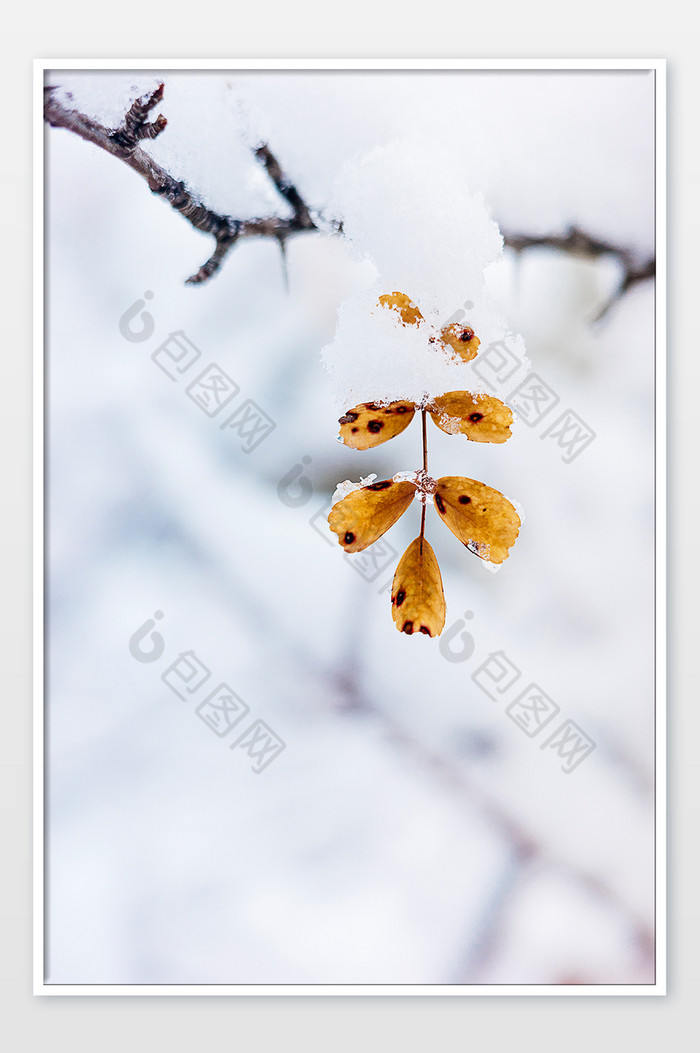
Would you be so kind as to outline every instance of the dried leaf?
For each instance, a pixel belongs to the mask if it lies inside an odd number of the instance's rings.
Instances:
[[[416,492],[416,483],[405,481],[395,482],[389,479],[366,486],[349,494],[333,506],[328,517],[331,530],[338,535],[339,542],[346,552],[352,553],[362,551],[377,540],[396,522],[409,506]]]
[[[433,637],[439,635],[444,627],[446,611],[443,587],[438,563],[432,548],[425,538],[418,537],[409,546],[399,562],[393,581],[391,598],[393,619],[399,631],[409,634],[419,632]]]
[[[466,362],[476,357],[480,343],[472,328],[458,323],[454,323],[443,328],[440,334],[443,344],[447,346]]]
[[[424,321],[423,317],[419,309],[410,299],[406,294],[398,292],[394,292],[390,294],[384,294],[379,297],[379,305],[383,307],[396,310],[400,316],[404,325],[418,325]]]
[[[396,401],[384,406],[374,403],[367,403],[356,406],[349,410],[339,419],[340,429],[340,436],[344,444],[356,450],[364,450],[380,445],[404,431],[413,419],[415,407],[411,401]]]
[[[453,391],[433,399],[429,407],[433,421],[440,429],[449,434],[465,434],[470,441],[504,443],[511,435],[510,426],[513,420],[512,410],[497,398],[485,395],[475,395],[465,391]]]
[[[433,498],[438,513],[448,527],[467,548],[482,559],[499,565],[508,557],[509,551],[518,536],[521,521],[513,505],[498,491],[478,481],[460,477],[443,477],[437,480],[436,491]]]

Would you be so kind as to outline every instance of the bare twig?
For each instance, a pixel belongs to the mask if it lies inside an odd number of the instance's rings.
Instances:
[[[149,113],[163,97],[164,85],[162,82],[153,92],[135,101],[125,116],[123,124],[114,132],[112,137],[117,144],[127,150],[132,151],[141,139],[154,139],[163,131],[167,124],[167,120],[163,115],[159,115],[153,123],[148,122]]]
[[[316,229],[308,208],[294,185],[287,179],[278,162],[266,144],[261,144],[255,151],[255,155],[265,169],[278,192],[292,208],[300,230]]]
[[[542,247],[555,249],[580,258],[595,259],[605,256],[610,256],[618,260],[622,270],[622,279],[617,289],[598,314],[595,321],[602,319],[616,302],[632,287],[641,282],[655,277],[655,260],[653,256],[640,261],[630,249],[590,235],[573,224],[563,234],[527,235],[504,232],[504,244],[518,253],[530,248]]]

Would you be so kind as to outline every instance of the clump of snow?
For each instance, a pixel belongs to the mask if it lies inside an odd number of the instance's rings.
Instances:
[[[489,393],[489,372],[480,371],[479,356],[504,339],[509,331],[500,314],[485,296],[460,321],[474,329],[482,343],[477,356],[472,362],[464,362],[438,341],[431,343],[430,339],[449,318],[437,318],[421,301],[421,311],[436,320],[434,325],[405,326],[395,311],[378,306],[378,297],[385,292],[406,291],[391,283],[375,281],[370,288],[357,292],[340,306],[335,339],[323,351],[323,360],[334,381],[334,392],[339,409],[370,401],[385,402],[404,399],[419,403],[425,399],[455,390],[467,390],[477,393]],[[510,342],[515,352],[525,363],[523,340],[519,338]]]
[[[343,499],[351,493],[372,484],[377,478],[376,472],[363,478],[357,483],[348,480],[338,483],[332,498],[332,504],[334,505],[338,502]]]
[[[323,350],[323,362],[333,377],[336,400],[342,409],[365,401],[421,400],[452,390],[488,391],[488,381],[438,341],[429,341],[444,326],[455,321],[473,328],[481,343],[479,354],[508,335],[508,326],[485,291],[485,269],[502,255],[502,238],[480,195],[469,193],[467,173],[457,154],[427,142],[397,140],[384,147],[376,148],[346,164],[337,182],[333,209],[343,217],[343,233],[355,255],[368,265],[365,284],[340,306],[335,340]],[[380,294],[403,292],[418,306],[425,321],[419,325],[404,325],[397,311],[377,306]],[[522,341],[516,343],[519,355],[524,356]]]
[[[469,193],[467,173],[457,154],[428,140],[396,140],[386,146],[373,149],[345,165],[336,182],[334,208],[343,220],[343,229],[358,255],[371,257],[384,284],[408,293],[424,314],[435,311],[444,322],[468,298],[474,300],[483,291],[484,269],[501,256],[503,241],[497,226],[488,213],[481,196]]]
[[[402,482],[407,481],[418,485],[419,483],[422,472],[414,470],[412,471],[405,471],[396,473],[391,479],[395,482]]]

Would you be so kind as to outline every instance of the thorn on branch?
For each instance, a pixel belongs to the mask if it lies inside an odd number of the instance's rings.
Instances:
[[[286,241],[288,235],[285,233],[277,233],[277,240],[279,245],[281,262],[283,283],[285,292],[288,294],[290,290],[289,279],[289,272]]]

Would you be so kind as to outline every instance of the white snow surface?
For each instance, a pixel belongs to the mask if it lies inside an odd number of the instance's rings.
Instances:
[[[425,297],[412,297],[427,321],[418,325],[404,325],[396,311],[378,304],[380,294],[406,291],[395,282],[376,280],[369,289],[358,291],[339,306],[336,336],[322,351],[323,363],[330,373],[336,407],[341,411],[364,402],[386,403],[401,399],[417,402],[449,391],[466,390],[481,394],[489,390],[488,382],[475,371],[476,359],[466,363],[440,341],[430,342],[450,317],[445,311],[439,316],[436,309],[428,307]],[[472,327],[482,343],[478,354],[507,337],[523,368],[528,365],[522,337],[511,332],[500,313],[484,292],[460,321]]]
[[[333,505],[348,496],[349,494],[361,489],[366,486],[371,485],[377,478],[376,473],[373,473],[368,476],[363,478],[358,482],[354,482],[346,480],[338,484],[333,494],[332,501]]]

